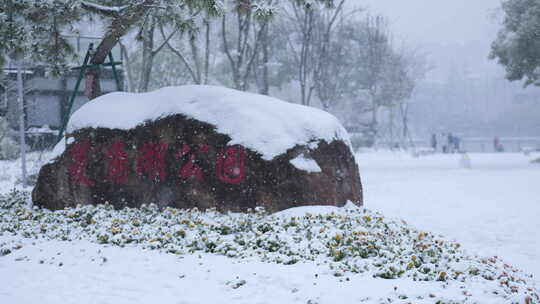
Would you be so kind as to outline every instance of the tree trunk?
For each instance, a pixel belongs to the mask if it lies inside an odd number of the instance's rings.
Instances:
[[[150,21],[147,29],[143,28],[142,32],[143,58],[140,82],[139,85],[138,92],[147,92],[149,88],[154,56],[153,52],[154,44],[154,36],[155,24],[153,21],[153,18],[148,18],[152,20]]]
[[[119,41],[119,46],[120,44],[122,54],[123,62],[123,71],[125,76],[126,82],[126,91],[129,92],[133,92],[134,90],[134,84],[133,73],[131,67],[131,61],[126,47]]]
[[[378,123],[377,114],[379,106],[378,106],[375,95],[374,93],[371,94],[372,104],[372,117],[370,125],[370,129],[373,142],[375,142],[375,138],[377,137],[378,133]]]
[[[208,77],[210,61],[210,24],[209,20],[206,19],[204,22],[205,26],[205,51],[204,74],[203,84],[208,84]]]
[[[85,81],[85,95],[89,98],[87,99],[91,100],[98,97],[102,95],[102,93],[100,83],[100,72],[99,68],[95,67],[91,68],[86,69]]]
[[[132,25],[142,18],[147,11],[147,7],[153,4],[156,0],[142,0],[144,1],[133,10],[127,10],[127,12],[115,17],[96,50],[90,62],[91,65],[103,64],[109,53],[114,47],[118,43],[119,39],[127,33],[131,29]],[[85,95],[91,100],[102,95],[100,83],[100,75],[99,68],[89,68],[86,73],[86,82]]]
[[[263,27],[261,34],[263,36],[261,37],[262,49],[262,86],[260,89],[260,93],[264,95],[269,95],[269,71],[268,67],[269,57],[269,26],[268,24]]]
[[[389,130],[390,144],[390,148],[394,148],[394,108],[391,104],[389,107]]]

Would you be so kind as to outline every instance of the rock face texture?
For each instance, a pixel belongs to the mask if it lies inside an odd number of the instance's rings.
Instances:
[[[224,132],[219,132],[219,125],[198,120],[185,113],[168,114],[164,117],[145,121],[133,128],[85,127],[71,130],[68,135],[65,150],[41,169],[32,197],[35,204],[53,210],[81,204],[96,204],[108,202],[117,208],[128,207],[138,207],[144,204],[154,203],[161,207],[192,208],[206,209],[214,207],[222,211],[241,211],[260,206],[271,212],[304,205],[328,205],[343,206],[348,200],[362,206],[362,188],[358,168],[348,142],[340,138],[329,140],[310,135],[309,141],[301,142],[272,157],[267,156],[247,140],[243,144]],[[257,132],[256,126],[251,126],[250,132]]]

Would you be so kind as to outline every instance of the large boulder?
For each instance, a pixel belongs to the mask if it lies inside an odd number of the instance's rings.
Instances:
[[[111,93],[98,98],[86,104],[74,113],[68,124],[66,139],[59,143],[55,149],[58,155],[41,169],[32,197],[36,205],[52,209],[59,209],[80,204],[110,203],[117,208],[136,207],[149,203],[180,208],[216,208],[223,211],[244,211],[261,205],[270,212],[305,205],[326,205],[343,206],[348,200],[362,206],[362,189],[358,168],[353,155],[347,133],[334,116],[317,109],[284,102],[273,98],[212,86],[183,86],[165,88],[149,93]]]

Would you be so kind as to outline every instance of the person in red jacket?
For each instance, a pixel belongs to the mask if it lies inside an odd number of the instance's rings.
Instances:
[[[497,152],[504,152],[504,148],[500,141],[500,138],[497,136],[495,136],[493,141],[494,149]]]

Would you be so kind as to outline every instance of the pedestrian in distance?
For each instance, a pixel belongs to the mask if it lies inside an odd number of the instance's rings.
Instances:
[[[454,146],[454,150],[459,153],[461,150],[459,149],[461,149],[460,145],[461,141],[460,137],[456,136],[454,136],[453,139]]]
[[[497,136],[495,136],[493,141],[494,149],[495,152],[504,152],[504,147],[500,141],[500,138]]]
[[[448,153],[454,153],[454,137],[451,132],[449,132],[447,137],[447,141]]]

